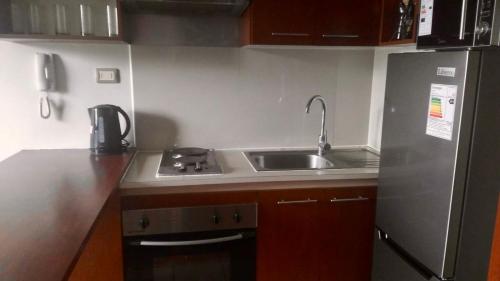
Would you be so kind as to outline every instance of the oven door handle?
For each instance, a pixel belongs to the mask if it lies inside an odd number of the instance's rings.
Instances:
[[[168,247],[183,246],[204,245],[220,243],[234,241],[243,239],[244,235],[240,232],[239,234],[231,236],[222,237],[209,239],[196,240],[182,241],[140,241],[131,243],[132,245],[139,246],[151,246]]]

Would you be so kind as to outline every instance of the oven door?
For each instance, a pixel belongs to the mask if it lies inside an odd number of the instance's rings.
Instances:
[[[255,281],[256,245],[255,230],[232,231],[205,232],[148,236],[129,237],[124,240],[125,272],[125,280],[130,281],[196,281],[200,280],[207,281]]]
[[[478,2],[479,0],[420,0],[420,13],[417,46],[420,49],[458,48],[471,47],[474,45],[474,35],[476,23],[476,17]]]

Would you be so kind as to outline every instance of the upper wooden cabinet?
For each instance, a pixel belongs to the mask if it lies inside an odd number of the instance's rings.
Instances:
[[[242,45],[256,44],[297,45],[377,45],[380,17],[380,1],[365,0],[357,1],[333,0],[254,0],[243,16],[242,33]]]
[[[313,20],[316,8],[313,1],[297,0],[254,0],[243,16],[243,29],[243,42],[245,45],[250,44],[273,44],[296,45],[311,45],[313,42],[315,24]]]
[[[371,0],[348,1],[342,0],[317,0],[318,6],[315,18],[316,23],[315,44],[320,45],[376,45],[378,40],[380,16],[380,2]]]
[[[85,41],[102,41],[104,42],[123,41],[122,22],[122,13],[121,0],[81,0],[77,1],[59,0],[33,0],[29,1],[21,0],[0,0],[0,38],[8,39],[17,41],[30,40],[40,40]]]

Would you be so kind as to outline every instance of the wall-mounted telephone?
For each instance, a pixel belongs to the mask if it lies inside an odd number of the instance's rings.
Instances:
[[[36,88],[40,93],[40,105],[39,103],[40,116],[44,119],[50,118],[51,113],[51,108],[49,99],[48,92],[53,91],[55,87],[55,72],[53,54],[37,53],[35,55],[35,78]],[[44,112],[44,102],[47,108],[46,112]]]

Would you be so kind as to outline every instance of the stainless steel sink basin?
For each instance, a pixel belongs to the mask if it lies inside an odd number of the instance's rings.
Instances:
[[[297,151],[251,151],[243,153],[256,171],[274,171],[297,170],[310,170],[333,169],[360,168],[378,168],[379,156],[365,149],[340,149],[338,150],[332,150],[323,156],[317,155],[317,150]]]
[[[270,151],[266,152],[252,152],[244,153],[256,171],[285,170],[299,170],[324,169],[333,168],[334,164],[330,161],[320,156],[314,154],[314,151],[277,151],[275,152]]]

